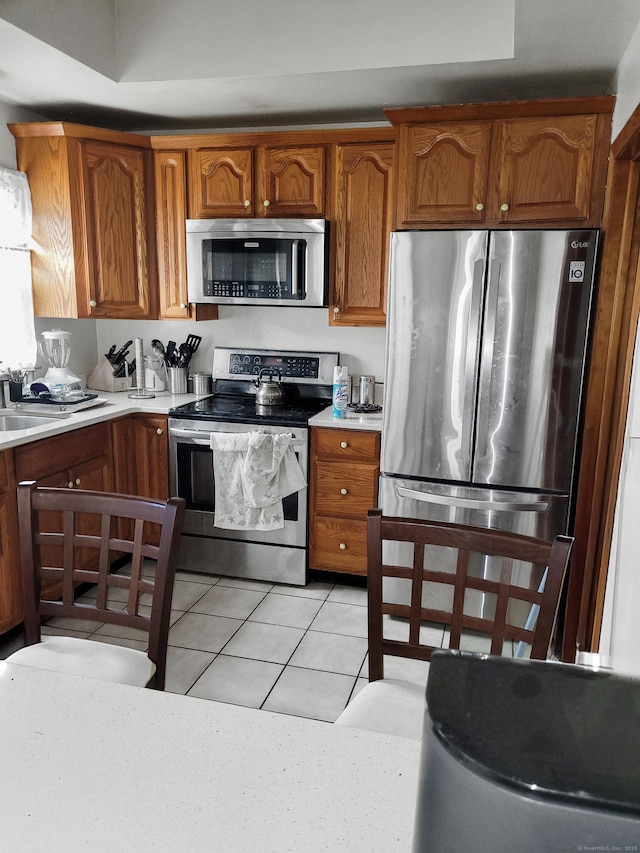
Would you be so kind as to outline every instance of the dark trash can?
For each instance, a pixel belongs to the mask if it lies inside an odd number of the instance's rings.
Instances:
[[[413,853],[507,853],[558,853],[595,850],[640,851],[640,681],[607,671],[547,661],[533,661],[445,651],[433,654],[426,692],[426,704]]]

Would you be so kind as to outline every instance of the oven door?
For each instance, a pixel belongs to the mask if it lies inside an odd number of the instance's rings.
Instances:
[[[225,423],[180,419],[169,419],[170,458],[170,476],[171,494],[186,499],[186,509],[183,533],[198,536],[305,548],[307,541],[307,490],[303,489],[283,498],[284,528],[271,531],[249,530],[232,530],[216,527],[214,523],[215,493],[213,454],[210,448],[210,435],[215,432],[249,432],[258,429],[256,425]],[[304,428],[287,428],[262,425],[258,428],[263,432],[292,434],[292,447],[304,476],[308,481],[308,430]]]

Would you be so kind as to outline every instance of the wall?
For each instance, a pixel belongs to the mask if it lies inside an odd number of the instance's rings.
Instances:
[[[637,106],[640,96],[640,24],[636,29],[620,64],[613,82],[612,91],[616,93],[616,105],[613,116],[612,139],[616,138],[626,122]]]
[[[43,120],[42,117],[35,114],[19,106],[9,104],[0,100],[0,166],[7,168],[16,169],[15,141],[7,127],[8,123]]]

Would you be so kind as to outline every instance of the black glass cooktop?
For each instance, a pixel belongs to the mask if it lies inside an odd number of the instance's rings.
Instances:
[[[287,399],[281,406],[256,406],[255,395],[232,395],[215,393],[216,394],[170,409],[170,416],[176,418],[238,423],[287,425],[301,427],[306,426],[308,420],[331,404],[331,399],[326,397]]]

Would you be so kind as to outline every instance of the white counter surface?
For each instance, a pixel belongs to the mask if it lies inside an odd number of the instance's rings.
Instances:
[[[380,432],[382,427],[382,412],[371,414],[356,414],[351,410],[347,410],[347,417],[343,419],[333,418],[332,413],[332,407],[330,406],[310,419],[309,426],[316,427],[324,427],[346,429],[367,430]]]
[[[0,661],[0,750],[1,764],[0,821],[2,850],[24,853],[92,851],[222,853],[317,853],[388,853],[411,850],[420,747],[415,741],[190,697],[60,675]]]
[[[61,434],[75,429],[136,412],[167,414],[171,408],[201,398],[193,394],[172,395],[167,392],[159,393],[152,399],[133,399],[128,397],[128,392],[113,393],[101,392],[90,392],[98,393],[99,397],[107,401],[102,405],[70,413],[68,417],[58,417],[61,413],[53,405],[45,411],[45,406],[37,405],[37,413],[32,404],[24,404],[18,409],[12,409],[6,414],[20,414],[30,411],[41,416],[56,414],[55,423],[18,431],[0,431],[0,450],[6,449],[34,441],[39,439]]]

